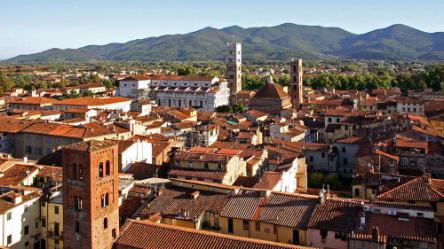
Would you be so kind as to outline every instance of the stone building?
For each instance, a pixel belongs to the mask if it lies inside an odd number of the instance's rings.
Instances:
[[[233,103],[237,103],[236,94],[242,90],[242,71],[241,67],[242,63],[242,44],[237,42],[235,43],[227,43],[228,50],[227,61],[226,60],[227,66],[227,76],[226,76],[230,90],[230,101]]]
[[[118,178],[118,145],[111,141],[97,141],[93,140],[91,141],[72,144],[64,147],[62,151],[63,179],[63,234],[64,248],[71,249],[77,248],[100,249],[112,248],[113,244],[117,238],[119,233]]]
[[[251,101],[250,106],[249,104],[249,109],[253,109],[272,114],[278,115],[282,110],[290,108],[292,107],[290,96],[283,90],[282,86],[274,84],[272,77],[270,75],[268,82],[263,86],[259,89]]]
[[[293,105],[296,109],[300,109],[300,108],[303,103],[303,72],[302,59],[292,59],[290,66],[290,88],[289,92],[292,100]]]

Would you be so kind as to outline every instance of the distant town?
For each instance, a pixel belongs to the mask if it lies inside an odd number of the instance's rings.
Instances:
[[[287,248],[384,249],[438,249],[443,247],[444,191],[444,67],[436,62],[413,62],[358,60],[306,60],[300,58],[262,63],[243,62],[243,43],[232,42],[225,45],[225,62],[139,62],[59,63],[19,65],[7,64],[0,65],[0,248],[70,249],[85,248],[101,249],[208,248],[282,249]]]

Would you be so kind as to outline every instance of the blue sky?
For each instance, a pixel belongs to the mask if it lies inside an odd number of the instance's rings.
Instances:
[[[209,0],[127,0],[123,1],[107,0],[0,0],[0,58],[6,58],[20,54],[36,52],[55,47],[62,48],[76,48],[91,44],[104,44],[112,42],[123,42],[134,39],[176,33],[185,33],[209,26],[219,28],[234,25],[245,27],[272,26],[287,22],[302,24],[340,27],[355,33],[361,33],[399,23],[405,24],[429,32],[444,31],[444,1],[440,0],[313,0]]]

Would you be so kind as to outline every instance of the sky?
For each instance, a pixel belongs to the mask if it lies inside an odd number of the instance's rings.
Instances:
[[[0,0],[0,60],[21,54],[35,53],[52,48],[76,48],[93,44],[105,44],[113,42],[125,42],[130,40],[167,34],[188,33],[209,26],[220,28],[233,25],[244,27],[275,26],[284,23],[293,23],[307,25],[317,25],[329,27],[339,27],[354,33],[362,33],[400,23],[429,32],[444,31],[443,0],[292,0],[156,0],[27,0]]]

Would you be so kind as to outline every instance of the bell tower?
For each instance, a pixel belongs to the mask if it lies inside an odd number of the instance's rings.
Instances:
[[[303,96],[303,68],[302,59],[292,59],[290,65],[290,91],[289,91],[293,105],[295,109],[299,110],[304,101]]]
[[[228,51],[226,63],[227,67],[227,74],[226,76],[230,90],[230,100],[231,104],[236,104],[236,96],[238,92],[242,90],[242,67],[241,69],[242,61],[242,44],[238,42],[235,43],[228,43],[227,45]]]
[[[90,141],[77,143],[62,147],[63,183],[63,232],[64,248],[71,249],[75,249],[79,248],[86,249],[110,249],[117,238],[119,233],[118,184],[118,151],[117,144],[111,141],[98,141],[92,140]]]

